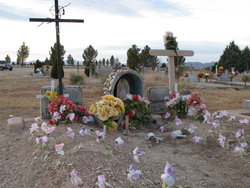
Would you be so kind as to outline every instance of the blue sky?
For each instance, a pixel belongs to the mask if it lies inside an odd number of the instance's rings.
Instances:
[[[195,55],[187,58],[187,61],[193,61],[205,62],[218,61],[220,56],[227,45],[233,40],[242,50],[246,45],[250,46],[250,25],[248,24],[250,16],[249,8],[250,4],[250,0],[145,0],[59,0],[59,5],[63,6],[72,3],[65,8],[66,14],[61,18],[84,19],[85,23],[62,23],[60,27],[61,33],[61,42],[64,46],[66,51],[65,59],[70,53],[76,60],[82,60],[82,54],[84,49],[91,44],[97,50],[99,54],[97,59],[108,58],[112,55],[119,58],[122,63],[126,63],[126,52],[131,45],[136,44],[140,49],[147,45],[154,49],[163,49],[163,36],[166,31],[171,31],[177,38],[179,44],[179,48],[185,50],[193,50]],[[30,47],[30,55],[27,61],[39,59],[43,60],[48,57],[50,48],[55,43],[55,27],[53,23],[49,24],[45,23],[38,27],[39,23],[29,22],[29,18],[33,17],[52,18],[53,14],[49,10],[54,4],[54,0],[0,0],[0,14],[1,32],[0,39],[1,43],[0,48],[0,59],[4,59],[7,54],[11,57],[12,61],[16,61],[16,53],[23,41]],[[163,63],[166,58],[161,58]]]

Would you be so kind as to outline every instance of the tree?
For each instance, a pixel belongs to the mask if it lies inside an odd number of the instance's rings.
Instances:
[[[22,43],[24,44],[22,44],[17,52],[18,61],[19,59],[21,62],[21,66],[23,66],[24,61],[28,58],[29,54],[29,47],[25,45],[25,42]]]
[[[102,60],[102,65],[105,66],[105,63],[106,61],[104,57]]]
[[[37,69],[43,67],[43,65],[41,61],[37,60],[36,59],[36,63],[34,65],[34,73],[37,73],[38,72]]]
[[[70,65],[74,66],[74,60],[72,56],[71,55],[70,53],[67,58],[67,63]]]
[[[112,68],[115,64],[115,59],[113,55],[112,55],[110,59],[110,66],[112,66]]]
[[[248,73],[250,66],[250,50],[248,46],[247,46],[242,50],[241,55],[241,63],[244,67],[244,71],[246,70]]]
[[[154,69],[155,71],[155,69],[159,63],[159,58],[158,60],[157,56],[152,56],[149,54],[150,48],[147,44],[144,48],[143,50],[142,48],[140,55],[141,65],[144,67],[151,67],[153,71]]]
[[[241,59],[241,51],[239,47],[232,41],[225,49],[218,62],[218,67],[222,66],[226,69],[230,70],[233,67],[235,67],[235,70],[241,72],[245,71],[244,70],[244,66],[242,66]]]
[[[90,66],[93,68],[92,71],[93,74],[95,74],[95,68],[94,70],[96,59],[96,58],[98,55],[98,51],[94,49],[90,44],[88,47],[84,49],[82,56],[84,60],[85,64],[85,73],[88,77],[89,75],[89,70]]]
[[[139,54],[140,50],[140,48],[138,48],[135,44],[133,45],[132,46],[132,47],[128,49],[127,54],[127,66],[131,69],[135,70],[136,71],[140,71],[141,69],[141,63]]]
[[[106,61],[106,65],[109,66],[110,64],[110,62],[108,58]]]
[[[51,51],[49,52],[50,56],[50,60],[52,63],[53,67],[51,71],[51,77],[55,79],[58,79],[58,70],[57,65],[58,67],[57,62],[57,52],[56,54],[57,47],[57,43],[55,43],[54,46],[51,47]],[[64,76],[63,63],[64,56],[66,52],[63,45],[60,45],[59,54],[59,62],[61,65],[61,71],[60,69],[61,73],[63,79]]]
[[[52,65],[51,61],[46,57],[45,62],[44,60],[44,65]]]
[[[5,58],[5,61],[9,62],[10,63],[11,63],[11,59],[9,55],[8,54]]]

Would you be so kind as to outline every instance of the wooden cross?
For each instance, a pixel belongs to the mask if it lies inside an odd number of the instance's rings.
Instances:
[[[85,20],[73,19],[61,19],[59,18],[59,14],[61,9],[61,7],[59,11],[58,0],[55,0],[55,19],[47,18],[30,18],[29,21],[32,22],[55,22],[56,30],[56,38],[57,50],[56,48],[57,63],[58,79],[59,85],[58,83],[59,89],[59,95],[63,95],[63,91],[62,76],[62,64],[60,61],[60,50],[59,52],[60,46],[60,40],[59,23],[62,22],[72,22],[83,23],[84,21]],[[64,9],[63,10],[64,12]]]
[[[194,54],[194,52],[190,50],[176,50],[176,52],[173,50],[150,50],[149,53],[150,55],[157,56],[168,56],[168,63],[169,81],[169,87],[170,91],[175,91],[175,69],[174,58],[176,55],[177,57],[176,53],[178,54],[178,56],[193,56]]]

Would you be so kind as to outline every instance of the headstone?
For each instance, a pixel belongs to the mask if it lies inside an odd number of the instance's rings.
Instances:
[[[14,117],[12,118],[11,118],[7,120],[8,124],[7,127],[8,132],[10,133],[20,130],[24,128],[24,123],[22,117]]]
[[[192,83],[196,83],[200,81],[199,80],[197,76],[198,75],[190,74],[189,75],[187,78],[187,81]]]
[[[219,81],[222,82],[230,82],[231,80],[230,75],[225,73],[224,73],[219,77]]]
[[[152,114],[162,114],[166,112],[166,109],[165,104],[167,99],[169,99],[169,91],[168,87],[164,87],[157,86],[149,88],[148,95],[150,96],[148,97],[150,102],[150,110]]]
[[[82,105],[82,89],[80,87],[76,86],[66,86],[64,89],[64,93],[66,93],[68,94],[68,98],[75,104],[78,106],[78,105]],[[48,105],[50,102],[47,98],[43,97],[41,97],[40,100],[40,114],[43,119],[50,119],[51,117],[50,113],[49,112]],[[41,96],[43,96],[44,95],[46,91],[51,91],[51,86],[45,86],[41,88]]]
[[[116,71],[111,73],[106,80],[104,84],[104,89],[103,87],[104,93],[105,95],[110,94],[122,99],[123,100],[127,93],[143,96],[144,96],[144,81],[142,76],[137,72],[133,70],[129,69],[123,70],[125,69],[120,69]]]
[[[243,103],[243,109],[248,110],[250,110],[250,100],[244,100]]]

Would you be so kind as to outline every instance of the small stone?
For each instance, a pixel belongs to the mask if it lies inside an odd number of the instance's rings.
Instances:
[[[24,123],[22,117],[14,117],[7,120],[8,123],[7,128],[7,129],[9,133],[15,132],[24,128]]]

